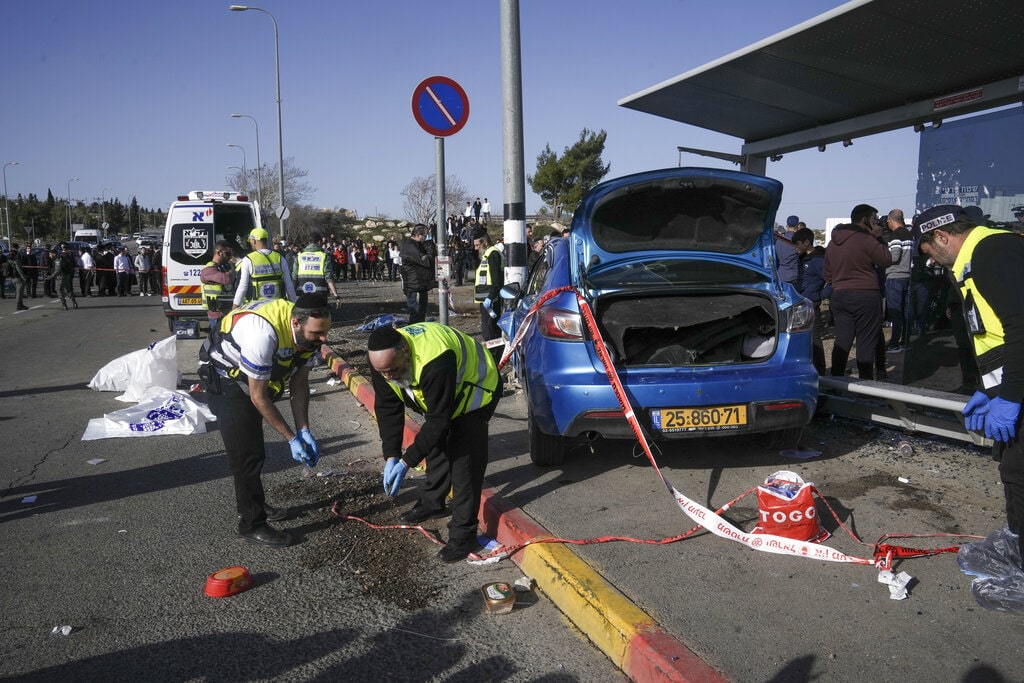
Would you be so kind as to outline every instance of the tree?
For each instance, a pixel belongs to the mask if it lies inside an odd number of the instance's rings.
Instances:
[[[436,220],[437,206],[436,176],[415,177],[403,190],[401,194],[405,199],[403,209],[408,220],[415,223],[429,224]],[[470,196],[468,190],[459,178],[454,176],[445,176],[445,202],[448,213],[458,212]]]
[[[566,147],[561,158],[551,150],[549,145],[538,155],[536,175],[526,177],[532,190],[542,198],[551,209],[554,219],[559,220],[564,207],[575,207],[586,193],[596,185],[610,170],[610,165],[604,165],[601,158],[604,148],[607,134],[603,129],[597,134],[585,128],[580,133],[579,139],[572,147]]]
[[[262,196],[261,208],[270,216],[279,204],[279,183],[276,163],[273,167],[265,164],[260,170],[248,169],[244,178],[241,172],[231,173],[225,177],[227,188],[238,191],[247,191],[251,199],[256,200],[261,194],[257,192],[258,180],[262,180],[261,192]],[[284,187],[287,206],[291,209],[302,204],[312,196],[314,189],[305,179],[310,174],[308,170],[297,167],[294,163],[294,158],[288,157],[284,164]]]

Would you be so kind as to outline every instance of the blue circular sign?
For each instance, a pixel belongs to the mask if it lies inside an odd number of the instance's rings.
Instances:
[[[412,108],[415,119],[425,131],[435,136],[443,137],[453,135],[463,128],[468,120],[469,112],[469,100],[463,88],[452,79],[442,76],[432,76],[422,81],[414,91],[412,99]]]

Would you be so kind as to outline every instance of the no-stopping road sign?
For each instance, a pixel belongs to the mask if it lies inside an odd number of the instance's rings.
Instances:
[[[442,76],[433,76],[424,80],[415,88],[412,99],[412,108],[415,119],[425,131],[435,136],[445,137],[455,134],[465,126],[469,115],[469,100],[463,88],[452,79]]]

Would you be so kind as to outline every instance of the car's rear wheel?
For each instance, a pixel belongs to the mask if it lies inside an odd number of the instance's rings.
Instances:
[[[541,431],[531,416],[528,421],[529,425],[529,444],[531,460],[537,466],[545,467],[561,465],[564,461],[566,452],[567,439],[559,435],[550,435]]]

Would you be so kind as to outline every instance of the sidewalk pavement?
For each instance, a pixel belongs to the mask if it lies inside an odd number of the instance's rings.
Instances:
[[[635,605],[569,548],[559,542],[529,545],[516,553],[511,558],[544,592],[572,622],[628,676],[635,681],[718,682],[728,680],[662,628],[653,618]],[[514,508],[484,481],[479,515],[484,533],[506,546],[515,546],[533,539],[553,536],[519,508]],[[375,401],[372,385],[325,344],[321,352],[332,370],[367,410],[373,413]],[[407,419],[402,447],[411,444],[419,430],[419,425]]]

